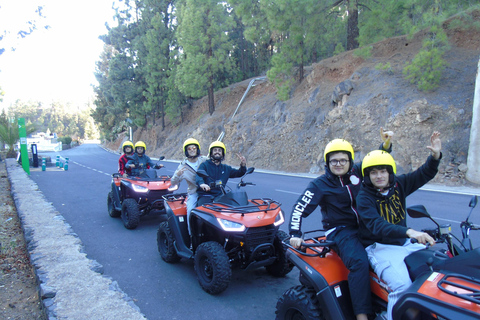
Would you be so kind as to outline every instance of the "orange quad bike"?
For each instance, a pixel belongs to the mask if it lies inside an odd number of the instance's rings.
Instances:
[[[437,243],[445,243],[447,248],[434,250],[429,248],[412,253],[405,260],[413,283],[397,302],[393,309],[393,319],[415,320],[434,319],[480,319],[480,248],[473,249],[469,236],[470,230],[479,230],[480,226],[470,223],[467,218],[461,225],[463,239],[456,238],[452,233],[449,225],[440,225],[429,215],[424,206],[412,206],[407,209],[409,215],[414,218],[427,217],[437,224],[435,228],[423,230],[433,236]],[[292,247],[287,239],[284,244],[287,248],[287,257],[300,271],[300,284],[285,291],[278,301],[276,307],[276,320],[306,319],[307,320],[330,319],[334,320],[355,319],[351,305],[347,279],[348,271],[334,249],[335,242],[326,240],[325,236],[309,236],[298,250]],[[370,270],[373,307],[375,313],[372,318],[386,310],[390,289],[374,272]],[[475,195],[470,202],[471,209],[475,207],[477,200]],[[317,234],[324,230],[316,230],[304,233]],[[457,240],[458,244],[454,244],[453,238]]]
[[[139,224],[141,217],[150,214],[159,214],[163,215],[165,211],[163,195],[172,194],[179,186],[171,187],[171,177],[167,175],[157,176],[157,171],[153,169],[140,170],[139,176],[129,176],[125,179],[118,173],[112,174],[111,190],[108,195],[107,200],[108,213],[112,217],[121,217],[125,228],[130,229],[135,229]],[[165,159],[162,156],[160,160]]]
[[[279,226],[284,223],[284,214],[281,209],[279,202],[268,198],[254,199],[248,199],[246,192],[239,189],[253,183],[243,181],[245,176],[253,172],[255,168],[249,168],[238,184],[235,192],[222,186],[217,182],[216,186],[220,186],[223,194],[215,198],[213,202],[195,208],[191,211],[189,224],[191,237],[188,230],[186,208],[186,194],[175,194],[164,196],[167,220],[160,224],[157,235],[157,243],[159,252],[163,260],[169,263],[177,262],[182,258],[194,260],[194,267],[200,285],[207,293],[218,294],[227,289],[232,276],[232,268],[238,268],[247,270],[253,268],[266,267],[267,272],[275,276],[282,277],[292,270],[293,266],[287,260],[282,243],[289,236],[283,231],[279,230]]]

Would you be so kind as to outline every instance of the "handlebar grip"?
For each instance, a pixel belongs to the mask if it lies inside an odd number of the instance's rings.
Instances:
[[[337,242],[333,241],[326,240],[321,242],[315,243],[308,243],[302,242],[301,246],[304,247],[308,248],[313,247],[328,247],[332,246],[336,244],[336,243]]]

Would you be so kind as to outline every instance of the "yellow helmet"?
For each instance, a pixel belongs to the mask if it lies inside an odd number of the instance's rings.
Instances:
[[[364,158],[362,164],[362,173],[365,177],[366,175],[365,169],[378,166],[386,166],[390,174],[396,174],[396,165],[394,160],[392,156],[387,152],[383,150],[375,150],[368,153]]]
[[[212,149],[218,147],[223,149],[223,158],[225,158],[226,154],[226,148],[224,144],[220,141],[215,141],[211,143],[209,147],[209,156],[211,156],[211,153]]]
[[[326,162],[328,165],[328,157],[330,153],[335,152],[348,152],[351,164],[352,165],[353,165],[354,157],[354,151],[352,145],[347,141],[343,139],[334,139],[327,144],[325,148],[324,155],[325,164]]]
[[[197,158],[200,154],[200,146],[199,142],[195,139],[194,138],[190,138],[186,140],[185,141],[183,145],[183,149],[186,157],[188,157],[187,146],[192,145],[196,145],[197,147]]]
[[[132,153],[134,149],[134,144],[130,141],[126,140],[128,141],[125,141],[122,145],[122,150],[125,154],[125,147],[129,146],[130,147],[132,148]]]
[[[138,147],[142,147],[144,148],[144,152],[146,152],[146,145],[143,141],[139,141],[135,143],[135,149]]]

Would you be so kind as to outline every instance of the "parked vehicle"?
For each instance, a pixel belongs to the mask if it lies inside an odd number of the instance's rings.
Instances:
[[[292,268],[286,258],[282,242],[288,235],[284,232],[279,230],[280,225],[284,223],[284,214],[281,209],[281,204],[274,200],[266,198],[256,199],[248,199],[247,193],[239,189],[253,183],[243,181],[245,176],[253,172],[255,168],[249,168],[238,184],[235,193],[224,186],[220,186],[224,193],[215,199],[213,203],[205,204],[192,210],[189,223],[191,232],[191,238],[188,231],[185,199],[187,194],[174,194],[164,196],[167,220],[160,224],[157,235],[158,250],[163,260],[169,263],[177,262],[182,258],[193,259],[195,270],[199,283],[204,290],[211,294],[218,294],[224,291],[228,286],[232,276],[232,269],[237,268],[248,270],[252,268],[265,267],[270,274],[281,277],[286,275]]]
[[[461,223],[462,239],[456,238],[448,225],[439,225],[428,213],[424,206],[415,206],[407,209],[409,215],[414,218],[427,217],[435,223],[435,228],[424,230],[432,235],[438,243],[446,244],[446,249],[437,249],[429,248],[412,253],[405,259],[413,284],[398,301],[393,308],[393,319],[480,319],[480,248],[473,249],[469,236],[470,230],[478,230],[480,227],[469,222],[470,213],[465,221]],[[347,279],[348,271],[341,260],[332,248],[335,243],[320,235],[306,239],[299,250],[293,248],[286,240],[287,257],[300,271],[300,285],[290,288],[279,298],[276,308],[276,320],[295,319],[355,319],[351,305]],[[385,283],[372,271],[370,272],[374,311],[378,314],[386,310],[389,290]],[[475,195],[469,205],[473,209],[478,201]],[[317,234],[322,230],[315,230],[309,234]]]

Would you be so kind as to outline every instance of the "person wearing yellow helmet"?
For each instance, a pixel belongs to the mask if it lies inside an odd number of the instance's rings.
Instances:
[[[126,167],[130,167],[132,175],[140,175],[146,169],[154,168],[158,169],[164,166],[162,164],[158,165],[153,161],[145,154],[146,150],[146,144],[142,141],[137,141],[135,144],[135,152],[132,157],[129,157],[129,161],[127,162]]]
[[[327,239],[336,242],[336,251],[349,271],[348,280],[349,289],[354,313],[359,320],[367,320],[367,315],[372,313],[371,293],[369,279],[369,265],[366,253],[363,246],[357,237],[358,227],[358,217],[355,206],[355,198],[360,189],[362,179],[361,168],[361,163],[354,164],[354,151],[352,145],[344,139],[334,139],[327,144],[324,151],[325,173],[310,182],[306,189],[298,199],[293,207],[289,225],[289,230],[291,237],[290,244],[295,247],[300,247],[302,234],[301,230],[302,218],[308,217],[319,205],[322,215],[323,227],[326,231]],[[390,151],[393,132],[385,131],[381,127],[380,134],[383,142],[379,149]]]
[[[433,179],[438,171],[439,163],[442,155],[440,133],[434,131],[430,138],[430,146],[425,147],[432,152],[424,164],[413,172],[401,175],[396,175],[396,165],[392,156],[388,153],[377,150],[370,152],[363,158],[362,171],[364,175],[364,182],[356,198],[358,213],[361,219],[358,234],[366,250],[370,264],[378,276],[386,282],[391,291],[388,297],[387,318],[392,320],[392,311],[393,307],[403,293],[412,283],[404,261],[405,257],[411,253],[425,248],[426,242],[433,246],[435,242],[431,235],[407,227],[406,218],[406,197]],[[412,243],[411,239],[415,239],[417,243]]]
[[[210,144],[209,151],[209,159],[201,164],[197,172],[201,171],[207,177],[201,177],[197,175],[196,180],[197,186],[200,188],[197,189],[198,199],[197,205],[200,206],[206,203],[212,202],[214,198],[222,194],[220,187],[210,187],[210,185],[214,184],[218,181],[221,181],[223,185],[226,185],[229,178],[242,177],[246,172],[246,158],[237,152],[237,156],[240,160],[240,169],[235,169],[228,165],[222,164],[226,154],[226,146],[220,141],[215,141]]]
[[[195,207],[198,199],[197,192],[196,177],[196,173],[201,163],[208,159],[206,156],[201,156],[200,145],[198,141],[193,138],[186,139],[183,144],[183,151],[185,158],[180,164],[172,176],[171,181],[172,186],[180,184],[184,179],[187,183],[187,190],[188,196],[186,201],[187,207],[187,223],[189,227],[189,218],[191,210]]]
[[[126,165],[128,161],[128,157],[132,155],[134,151],[134,144],[130,141],[126,140],[122,145],[123,154],[119,157],[118,172],[125,177],[126,177],[131,174],[131,170],[128,166],[127,168]]]

